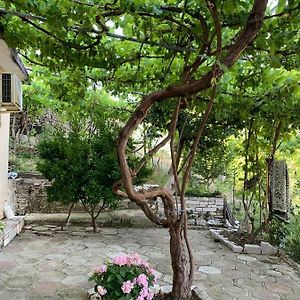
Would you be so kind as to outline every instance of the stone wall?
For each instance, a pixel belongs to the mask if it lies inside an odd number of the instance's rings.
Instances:
[[[9,190],[8,203],[13,209],[15,215],[24,215],[27,213],[67,213],[70,206],[62,205],[56,202],[49,203],[47,200],[47,187],[49,187],[51,183],[47,180],[43,178],[40,174],[24,173],[20,173],[18,178],[8,180]],[[80,204],[76,204],[73,209],[73,212],[86,212]],[[122,201],[119,206],[121,209],[128,205],[127,201]]]
[[[186,200],[186,204],[187,208],[191,213],[202,214],[206,214],[214,216],[223,216],[224,206],[224,200],[223,198],[219,198],[199,197],[187,197]]]
[[[67,212],[69,207],[61,205],[58,203],[49,203],[47,200],[47,187],[50,186],[50,182],[39,175],[30,174],[22,176],[16,179],[9,179],[9,204],[13,209],[16,215],[24,215],[27,213],[44,213]],[[82,208],[79,206],[74,209],[74,211],[82,211]]]
[[[223,226],[224,222],[224,199],[217,197],[186,197],[186,209],[188,214],[189,224],[192,225],[206,225],[219,226]],[[158,213],[161,217],[164,215],[162,202],[161,199],[158,203]]]
[[[58,203],[49,203],[47,200],[47,187],[50,186],[50,182],[39,175],[29,174],[20,174],[20,177],[16,179],[9,179],[9,203],[16,215],[24,215],[27,213],[47,213],[68,212],[68,206],[61,205]],[[214,219],[223,219],[224,211],[224,198],[192,197],[186,197],[186,203],[189,219],[201,219],[205,220]],[[163,208],[162,201],[159,199],[156,201],[148,203],[159,215],[163,214]],[[122,208],[127,207],[131,209],[138,206],[129,201],[123,200],[120,205]],[[74,207],[74,212],[84,212],[83,208],[79,205]]]
[[[188,213],[189,223],[191,225],[199,225],[204,226],[208,225],[213,226],[224,226],[224,198],[194,197],[187,198],[186,203]]]

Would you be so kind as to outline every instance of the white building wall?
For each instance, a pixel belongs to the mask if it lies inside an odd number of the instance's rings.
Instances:
[[[7,175],[8,171],[8,166],[9,144],[9,132],[10,118],[10,114],[8,113],[0,113],[0,218],[1,220],[4,216],[3,212],[3,208],[5,200],[7,200],[8,196],[8,179]]]

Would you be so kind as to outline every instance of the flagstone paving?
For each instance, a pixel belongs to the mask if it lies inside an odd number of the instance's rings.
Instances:
[[[64,233],[45,235],[44,228],[40,228],[43,235],[37,235],[29,230],[25,231],[0,252],[0,300],[33,300],[38,299],[67,300],[86,299],[86,291],[93,285],[87,281],[88,275],[92,267],[122,252],[127,253],[137,252],[159,272],[160,278],[159,283],[166,286],[171,284],[171,272],[169,252],[169,240],[167,230],[151,228],[144,229],[130,228],[113,229],[109,228],[102,228],[98,234],[88,233],[82,227],[75,227]],[[273,257],[237,254],[233,253],[220,243],[215,243],[206,230],[191,230],[190,235],[194,251],[196,264],[195,285],[203,288],[212,299],[219,300],[236,299],[240,300],[251,299],[274,300],[272,299],[300,300],[300,278],[298,273],[278,257]]]

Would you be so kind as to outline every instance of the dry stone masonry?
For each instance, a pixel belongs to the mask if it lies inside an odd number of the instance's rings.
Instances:
[[[189,219],[189,225],[199,225],[203,226],[207,225],[222,226],[224,223],[224,199],[217,197],[186,197],[186,208],[188,213]],[[163,216],[163,206],[162,201],[158,201],[158,213]]]
[[[47,213],[68,212],[68,206],[64,206],[57,203],[49,203],[47,200],[47,188],[51,183],[40,175],[36,174],[28,173],[29,174],[23,173],[25,174],[19,174],[19,177],[15,179],[9,179],[9,198],[8,200],[9,204],[13,209],[15,215],[24,215],[27,213],[32,213],[36,212],[41,213]],[[73,210],[79,212],[83,212],[82,208],[79,206]]]

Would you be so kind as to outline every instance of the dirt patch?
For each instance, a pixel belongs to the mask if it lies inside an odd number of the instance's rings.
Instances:
[[[253,244],[260,245],[262,239],[259,239],[261,238],[251,236],[245,233],[238,233],[235,231],[227,231],[225,230],[220,233],[220,234],[227,238],[234,243],[239,246],[243,246],[246,244]]]

